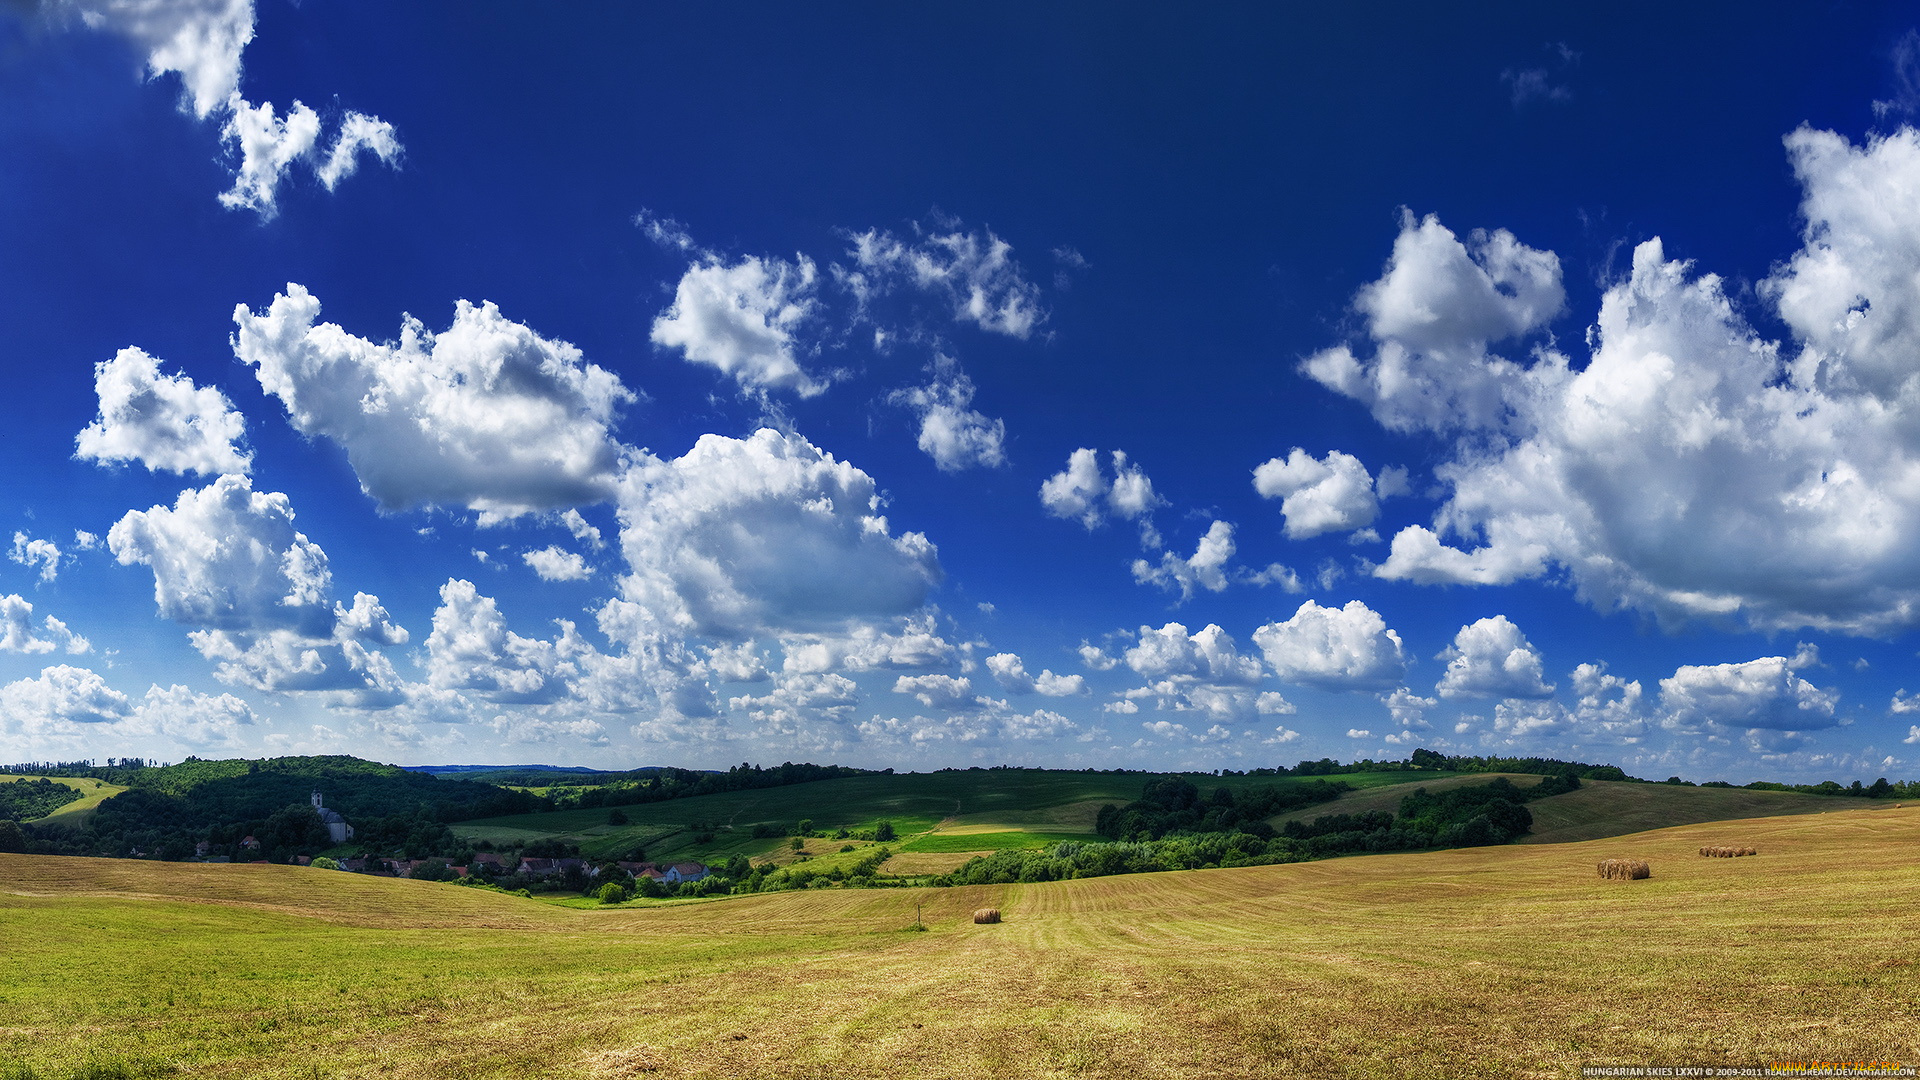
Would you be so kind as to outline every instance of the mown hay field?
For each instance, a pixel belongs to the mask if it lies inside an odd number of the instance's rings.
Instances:
[[[1919,1060],[1920,808],[1860,809],[1686,826],[1598,841],[1375,856],[1290,865],[955,889],[818,890],[646,907],[578,910],[448,886],[299,869],[0,856],[0,1057],[55,1078],[103,1061],[137,1075],[320,1077],[1568,1077],[1582,1064],[1748,1064],[1782,1059]],[[1602,881],[1593,866],[1605,857],[1649,860],[1650,880]],[[1699,847],[1753,844],[1759,857],[1703,860]],[[975,925],[971,913],[990,906],[1004,913],[1000,925]]]

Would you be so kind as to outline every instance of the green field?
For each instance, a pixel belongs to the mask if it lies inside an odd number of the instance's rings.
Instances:
[[[901,838],[895,850],[926,855],[1044,848],[1065,840],[1095,839],[1094,820],[1101,806],[1136,800],[1151,775],[1037,770],[985,769],[921,774],[872,775],[620,807],[629,823],[611,826],[604,808],[481,819],[451,826],[461,839],[508,846],[555,838],[578,845],[588,858],[621,857],[640,847],[650,859],[721,862],[736,853],[783,862],[793,858],[784,831],[807,818],[817,833],[867,828],[890,820]],[[1586,840],[1675,825],[1727,819],[1847,809],[1851,800],[1791,793],[1588,780],[1582,790],[1526,804],[1536,820],[1528,844]],[[1334,813],[1393,812],[1416,786],[1433,791],[1481,785],[1503,776],[1523,788],[1540,782],[1538,775],[1388,771],[1328,776],[1358,788],[1334,800],[1273,817],[1275,826]],[[1197,776],[1188,777],[1207,795],[1220,786],[1238,790],[1302,782],[1300,778]],[[905,861],[914,874],[952,869],[950,861]],[[840,843],[825,837],[809,842],[813,854],[834,852]],[[761,824],[776,826],[782,836],[754,839],[751,828]]]
[[[36,824],[47,825],[80,826],[104,800],[124,792],[126,788],[90,778],[60,777],[46,777],[54,782],[80,791],[84,798],[60,807],[45,816],[34,820]],[[0,774],[0,783],[43,779],[38,776],[28,775]]]
[[[629,824],[608,825],[609,809],[599,808],[483,819],[453,825],[461,839],[490,841],[496,845],[555,838],[578,844],[589,857],[609,857],[642,846],[650,859],[695,859],[712,864],[738,852],[757,857],[771,854],[786,844],[785,838],[751,838],[752,827],[760,823],[786,829],[807,818],[817,832],[865,828],[889,820],[903,838],[934,830],[944,822],[979,832],[984,825],[1000,832],[1092,833],[1092,816],[1104,803],[1133,801],[1151,777],[1147,775],[1032,770],[984,769],[920,774],[871,775],[619,807]],[[715,840],[701,844],[694,837],[709,830]]]
[[[1920,911],[1920,809],[1842,805],[1828,813],[1688,826],[1598,841],[1346,858],[1313,863],[961,889],[822,889],[650,906],[577,909],[451,886],[292,868],[0,855],[0,1062],[0,1075],[352,1078],[923,1077],[1572,1077],[1580,1064],[1747,1064],[1806,1059],[1908,1061],[1920,1058],[1920,998],[1911,946]],[[1655,876],[1639,883],[1598,880],[1594,861],[1615,855],[1650,859]],[[1757,845],[1758,857],[1702,860],[1694,850],[1720,841]],[[988,904],[1006,913],[1000,926],[974,926],[967,913]],[[917,909],[930,930],[911,932]]]

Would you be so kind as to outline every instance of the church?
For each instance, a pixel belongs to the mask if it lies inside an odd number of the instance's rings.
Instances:
[[[343,843],[353,838],[354,830],[339,813],[324,807],[321,792],[317,789],[312,792],[311,798],[312,806],[327,828],[333,843],[338,844]]]

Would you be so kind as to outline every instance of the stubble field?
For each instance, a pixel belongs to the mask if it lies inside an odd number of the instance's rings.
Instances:
[[[0,856],[0,1058],[22,1075],[373,1077],[965,1077],[1572,1076],[1580,1063],[1746,1064],[1785,1059],[1920,1060],[1920,986],[1914,965],[1920,922],[1920,808],[1886,808],[1694,825],[1597,841],[1351,858],[1304,864],[946,890],[822,890],[604,910],[578,910],[442,885],[288,868]],[[1593,863],[1610,855],[1650,859],[1651,881],[1603,882]],[[1695,850],[1714,843],[1754,844],[1759,857],[1702,860]],[[1006,913],[1001,925],[974,926],[967,913],[988,904]],[[920,904],[928,931],[911,931]]]

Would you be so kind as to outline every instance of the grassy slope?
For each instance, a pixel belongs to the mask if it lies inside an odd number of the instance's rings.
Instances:
[[[1504,777],[1520,787],[1530,787],[1542,780],[1538,775],[1497,773],[1451,774],[1401,772],[1389,774],[1371,774],[1377,776],[1399,778],[1390,785],[1374,784],[1344,794],[1334,801],[1301,808],[1269,819],[1276,827],[1290,821],[1308,822],[1317,817],[1332,814],[1355,814],[1373,811],[1398,812],[1402,800],[1415,789],[1423,787],[1435,793],[1457,787],[1485,785],[1497,777]]]
[[[857,1077],[1567,1076],[1581,1063],[1747,1064],[1772,1060],[1914,1060],[1920,1053],[1920,995],[1914,984],[1910,939],[1920,908],[1920,809],[1847,808],[1820,815],[1689,826],[1595,842],[1352,858],[1307,864],[950,890],[823,890],[649,908],[574,910],[438,885],[269,866],[214,866],[0,855],[0,1055],[52,1073],[97,1054],[134,1065],[172,1062],[204,1077]],[[1651,859],[1651,881],[1602,882],[1592,863],[1611,854]],[[1760,857],[1707,861],[1692,854],[1703,843],[1734,840],[1758,845]],[[973,926],[966,912],[990,903],[1007,913],[1001,926]],[[904,933],[920,903],[932,932]]]
[[[913,850],[932,852],[988,851],[1007,846],[1045,846],[1043,842],[994,834],[1027,833],[1053,838],[1091,836],[1100,806],[1137,800],[1151,775],[1037,770],[972,770],[955,772],[864,776],[619,808],[630,819],[626,826],[609,826],[607,808],[475,820],[452,826],[462,838],[500,843],[557,837],[579,845],[588,856],[607,857],[642,845],[650,858],[720,861],[737,851],[758,858],[774,854],[786,841],[750,838],[751,826],[765,822],[785,827],[809,817],[820,830],[863,827],[889,819],[904,838],[932,831],[939,838]],[[1207,794],[1221,785],[1237,790],[1296,782],[1274,777],[1213,777],[1189,777]],[[1422,775],[1391,771],[1334,777],[1364,788],[1401,783]],[[733,825],[709,844],[695,844],[693,825]],[[947,838],[974,835],[973,842]]]
[[[91,778],[49,777],[54,782],[83,792],[83,798],[58,808],[44,817],[35,820],[36,824],[46,824],[76,826],[81,825],[103,801],[128,789]],[[42,779],[37,776],[15,775],[0,775],[0,782]]]
[[[464,838],[504,841],[559,837],[578,843],[588,855],[614,854],[634,845],[644,845],[650,858],[698,858],[712,863],[738,851],[759,857],[785,844],[783,840],[750,838],[751,827],[762,822],[787,827],[806,817],[820,830],[861,827],[889,819],[903,836],[925,832],[952,818],[956,824],[991,825],[999,831],[1091,832],[1091,816],[1105,802],[1127,802],[1137,797],[1149,777],[1055,771],[984,770],[920,774],[873,775],[621,807],[630,824],[609,827],[607,808],[485,819],[452,826]],[[692,824],[733,826],[706,846],[692,843]],[[1082,829],[1075,814],[1086,818]]]
[[[1757,817],[1829,812],[1850,809],[1860,804],[1850,799],[1783,792],[1677,786],[1604,781],[1585,781],[1581,790],[1527,804],[1536,821],[1526,843],[1556,843],[1594,839],[1668,826]]]

